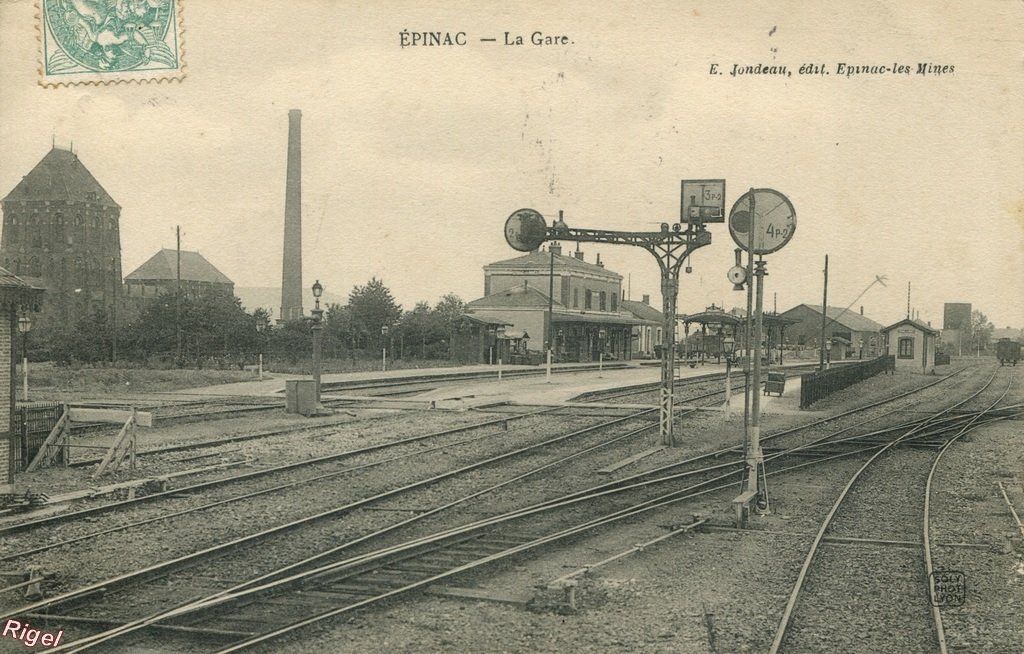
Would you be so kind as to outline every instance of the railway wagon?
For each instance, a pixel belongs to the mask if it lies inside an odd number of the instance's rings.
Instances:
[[[1015,365],[1021,357],[1021,343],[1005,338],[1001,338],[996,345],[996,354],[1001,366],[1009,364]]]

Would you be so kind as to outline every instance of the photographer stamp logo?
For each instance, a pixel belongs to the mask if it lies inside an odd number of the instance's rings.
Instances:
[[[131,82],[182,78],[184,74],[180,0],[40,0],[38,16],[41,54],[40,69],[40,83],[46,87],[66,84]]]
[[[961,606],[965,603],[966,595],[966,580],[963,571],[943,570],[934,570],[930,576],[931,601],[934,606],[944,607],[953,606]]]

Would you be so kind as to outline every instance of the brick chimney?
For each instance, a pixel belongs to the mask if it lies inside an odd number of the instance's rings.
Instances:
[[[562,256],[562,248],[559,242],[552,242],[549,246],[549,251],[553,254],[558,256]]]
[[[581,261],[585,260],[584,259],[584,255],[582,251],[578,250],[577,250],[573,252],[573,256],[577,259]]]
[[[603,268],[605,266],[604,265],[601,260],[599,252],[596,256],[596,265]]]
[[[862,304],[860,307],[860,315],[863,316],[864,314],[864,308]]]
[[[301,231],[301,110],[293,109],[288,112],[289,125],[287,151],[283,255],[280,322],[301,319],[303,315],[303,307]]]
[[[648,294],[643,294],[642,297],[642,303],[646,305],[650,305],[650,295]]]

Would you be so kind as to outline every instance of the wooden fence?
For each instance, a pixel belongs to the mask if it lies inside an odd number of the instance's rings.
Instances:
[[[895,370],[895,355],[884,355],[871,360],[807,374],[801,375],[801,389],[800,408],[804,409],[833,393],[880,373]]]

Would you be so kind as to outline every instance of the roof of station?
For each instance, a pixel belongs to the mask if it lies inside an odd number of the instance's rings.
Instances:
[[[533,307],[542,307],[547,308],[549,304],[549,296],[536,288],[525,285],[519,285],[496,292],[484,297],[468,302],[466,306],[471,309],[488,308]],[[551,303],[557,307],[562,307],[561,303],[556,300]]]
[[[627,300],[622,300],[619,306],[628,311],[639,318],[650,321],[659,322],[663,320],[663,313],[646,302]]]
[[[546,273],[552,265],[552,254],[548,251],[541,251],[537,250],[521,256],[484,265],[484,272],[497,272],[517,270],[531,270],[542,269]],[[587,262],[575,257],[559,254],[557,249],[553,256],[555,270],[560,268],[574,270],[621,280],[623,276],[609,270],[602,265]]]

